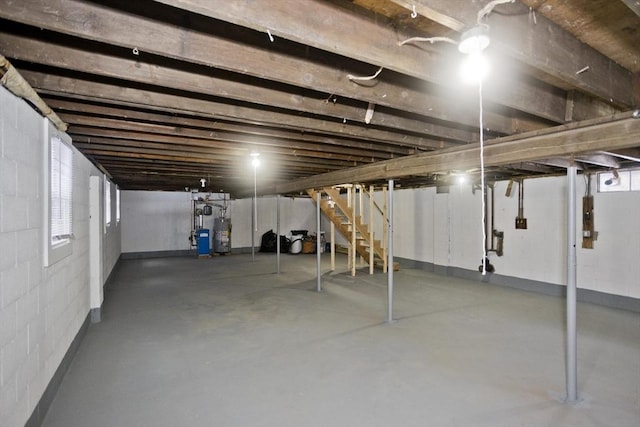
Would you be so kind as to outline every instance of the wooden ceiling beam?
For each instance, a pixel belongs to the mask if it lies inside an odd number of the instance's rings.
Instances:
[[[94,145],[96,144],[118,146],[124,146],[144,148],[175,150],[182,150],[195,153],[204,153],[218,155],[228,155],[234,158],[241,159],[247,156],[247,151],[230,147],[224,148],[212,147],[205,141],[164,136],[161,140],[151,133],[141,137],[137,135],[135,139],[129,134],[110,135],[109,137],[95,137],[91,129],[71,134],[75,146],[80,147],[79,143]],[[309,160],[317,159],[318,164],[330,160],[337,160],[349,162],[355,164],[365,164],[380,160],[370,156],[366,157],[349,155],[338,153],[328,153],[320,151],[300,150],[302,149],[290,150],[275,148],[271,148],[260,152],[265,155],[288,156]]]
[[[79,78],[71,78],[21,69],[21,73],[25,78],[39,93],[100,102],[107,102],[159,111],[183,114],[191,114],[200,116],[263,126],[276,126],[292,129],[337,135],[344,137],[354,136],[363,139],[413,148],[434,149],[450,146],[449,142],[439,141],[435,143],[431,139],[374,128],[363,127],[358,125],[302,116],[295,116],[282,112],[231,105],[157,92],[146,91],[114,85],[86,81]]]
[[[269,50],[233,42],[223,35],[219,37],[186,28],[179,28],[153,19],[117,11],[103,5],[72,0],[24,0],[20,2],[11,3],[0,9],[0,17],[33,26],[90,40],[170,58],[256,77],[335,95],[341,97],[397,108],[397,104],[407,104],[407,108],[420,108],[419,113],[441,114],[445,111],[451,111],[447,117],[449,121],[474,123],[474,108],[467,108],[454,98],[445,105],[436,97],[432,98],[425,104],[419,99],[409,98],[417,92],[409,90],[398,92],[383,84],[368,88],[352,83],[347,77],[348,71],[334,65],[325,65],[317,61],[305,61],[288,54],[281,54],[276,50]],[[509,120],[487,109],[486,122],[491,129],[504,134],[510,133]],[[534,97],[523,105],[538,105]],[[450,75],[444,75],[443,80],[450,79]],[[544,95],[537,91],[538,98]],[[79,20],[85,24],[78,25]]]
[[[410,46],[398,46],[398,42],[407,39],[412,35],[401,33],[386,22],[380,22],[380,16],[369,18],[351,4],[345,3],[308,0],[302,8],[297,0],[280,0],[276,3],[269,3],[268,7],[256,7],[254,3],[242,2],[229,2],[225,0],[155,0],[157,2],[252,29],[273,34],[276,38],[280,37],[330,52],[352,58],[456,90],[461,86],[452,75],[457,75],[457,62],[460,58],[458,54],[442,56],[433,53],[434,47],[430,52]],[[565,98],[550,87],[535,87],[525,80],[517,81],[508,74],[503,74],[499,87],[487,86],[484,91],[486,99],[558,123],[564,123]],[[368,88],[362,88],[361,92],[366,92]]]
[[[59,45],[48,41],[38,40],[0,32],[0,52],[10,58],[104,77],[117,78],[122,80],[242,101],[260,105],[332,117],[361,123],[365,121],[366,103],[359,107],[339,102],[327,102],[326,98],[310,98],[303,95],[219,78],[208,68],[193,72],[147,63],[138,58],[132,59],[117,57]],[[388,105],[406,111],[441,120],[454,120],[464,122],[465,116],[460,114],[460,109],[433,96],[404,87],[381,83],[385,87],[377,87],[376,90],[385,92]],[[468,143],[474,140],[475,133],[424,121],[408,119],[379,110],[373,116],[369,125],[389,127]],[[468,126],[475,126],[475,118],[468,114]]]
[[[489,167],[556,157],[563,157],[608,149],[613,150],[635,147],[640,136],[640,119],[632,118],[631,113],[623,113],[607,120],[593,120],[555,127],[555,129],[529,133],[514,137],[499,138],[484,147],[485,165]],[[465,170],[478,167],[480,162],[480,149],[477,144],[462,147],[447,149],[400,158],[314,176],[293,182],[279,184],[270,190],[275,194],[284,194],[307,189],[352,182],[367,182],[375,180],[397,178],[410,175],[421,175],[452,170]]]
[[[53,109],[62,113],[66,112],[71,114],[80,113],[92,116],[99,116],[115,118],[124,118],[154,123],[163,123],[181,127],[188,127],[204,129],[219,130],[254,135],[259,137],[288,139],[310,143],[331,151],[330,146],[335,146],[337,150],[344,152],[350,149],[388,153],[392,155],[404,155],[415,154],[415,150],[388,144],[373,144],[364,140],[358,140],[354,138],[342,138],[327,136],[310,132],[295,131],[262,126],[249,126],[232,122],[224,122],[216,120],[207,120],[200,118],[161,114],[136,110],[120,106],[106,106],[54,98],[44,97],[45,102]]]
[[[78,143],[78,147],[89,155],[109,156],[119,158],[147,159],[154,160],[163,160],[175,162],[182,162],[194,164],[204,163],[205,164],[232,164],[232,160],[222,155],[214,155],[202,153],[193,153],[176,150],[159,149],[157,150],[121,146],[115,147],[111,145],[93,144]],[[323,164],[301,160],[290,161],[281,159],[272,159],[275,163],[280,165],[289,170],[293,170],[298,169],[306,172],[305,175],[344,168],[346,165],[337,165],[330,161],[323,162]]]
[[[568,88],[573,87],[624,108],[633,106],[631,73],[594,49],[584,44],[559,26],[538,13],[535,23],[530,20],[528,7],[530,0],[522,0],[523,4],[501,5],[499,10],[507,10],[511,13],[491,13],[483,22],[490,25],[491,44],[504,54],[566,83]],[[458,32],[469,29],[477,25],[477,13],[488,1],[484,0],[471,8],[467,0],[390,0],[410,10],[415,6],[417,12]],[[588,72],[577,73],[588,65]]]
[[[376,151],[375,146],[365,150],[349,148],[349,145],[339,146],[324,144],[315,144],[296,140],[270,137],[261,137],[225,131],[215,131],[132,121],[123,119],[119,120],[99,117],[90,117],[65,113],[59,114],[70,125],[69,134],[80,134],[119,138],[127,138],[150,141],[171,142],[177,145],[195,145],[204,146],[214,149],[233,149],[237,155],[245,155],[253,150],[286,152],[309,151],[317,152],[320,158],[325,154],[328,158],[335,154],[339,154],[370,159],[375,158],[379,160],[396,157],[385,152]],[[415,154],[407,152],[403,155]]]

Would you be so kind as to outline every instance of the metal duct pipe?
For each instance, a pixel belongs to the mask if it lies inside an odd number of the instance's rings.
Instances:
[[[59,131],[66,132],[68,126],[59,117],[39,96],[26,80],[20,74],[4,56],[0,55],[0,83],[15,95],[28,101],[33,105],[46,117],[55,125]]]

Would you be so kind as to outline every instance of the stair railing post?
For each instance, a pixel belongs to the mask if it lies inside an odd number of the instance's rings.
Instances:
[[[351,270],[352,276],[356,276],[356,261],[357,257],[356,244],[356,236],[357,232],[356,227],[356,198],[355,187],[352,186],[351,197],[351,209],[352,213],[351,224],[352,222],[351,231],[351,245],[352,249],[351,254]]]
[[[388,240],[387,236],[386,229],[388,223],[387,210],[387,187],[383,185],[383,210],[382,214],[383,218],[382,221],[383,221],[382,225],[383,233],[382,238],[383,260],[383,272],[387,274],[388,265],[387,256]]]
[[[358,183],[357,188],[358,192],[359,210],[359,216],[357,216],[363,220],[364,220],[363,199],[363,193],[364,187]],[[365,261],[364,256],[360,255],[360,265],[364,267]],[[367,236],[363,236],[364,239]],[[362,224],[362,222],[359,223]]]
[[[374,272],[374,255],[375,247],[374,243],[373,220],[373,212],[374,206],[373,195],[374,187],[371,185],[369,188],[369,246],[369,272],[371,276]]]
[[[331,271],[335,271],[335,225],[333,221],[331,221],[330,225],[331,235],[330,239],[331,239],[330,243],[331,259]]]

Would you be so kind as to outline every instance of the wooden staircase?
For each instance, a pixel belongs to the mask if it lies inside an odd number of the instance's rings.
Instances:
[[[340,189],[335,187],[329,187],[318,190],[310,189],[306,191],[316,202],[318,192],[327,194],[328,198],[321,198],[320,207],[322,211],[349,243],[349,263],[353,275],[355,275],[356,254],[360,256],[363,261],[369,263],[370,269],[370,274],[373,274],[373,267],[382,268],[386,273],[387,267],[387,254],[384,242],[374,238],[374,234],[368,223],[364,222],[362,215],[357,214],[355,199],[355,193],[349,191],[346,199],[340,196]],[[373,199],[370,199],[370,221],[372,221]],[[398,270],[398,264],[394,262],[394,270]],[[371,192],[368,197],[373,197]],[[359,212],[362,213],[362,205]]]

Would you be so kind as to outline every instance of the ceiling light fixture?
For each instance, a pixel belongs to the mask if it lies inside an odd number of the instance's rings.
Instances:
[[[251,163],[254,168],[258,166],[259,166],[260,162],[259,158],[260,154],[261,153],[255,152],[250,153],[250,155],[252,158],[252,159]]]
[[[461,39],[458,45],[458,50],[464,54],[469,54],[480,53],[490,45],[490,39],[487,26],[483,25],[479,25],[474,27],[462,34]]]

